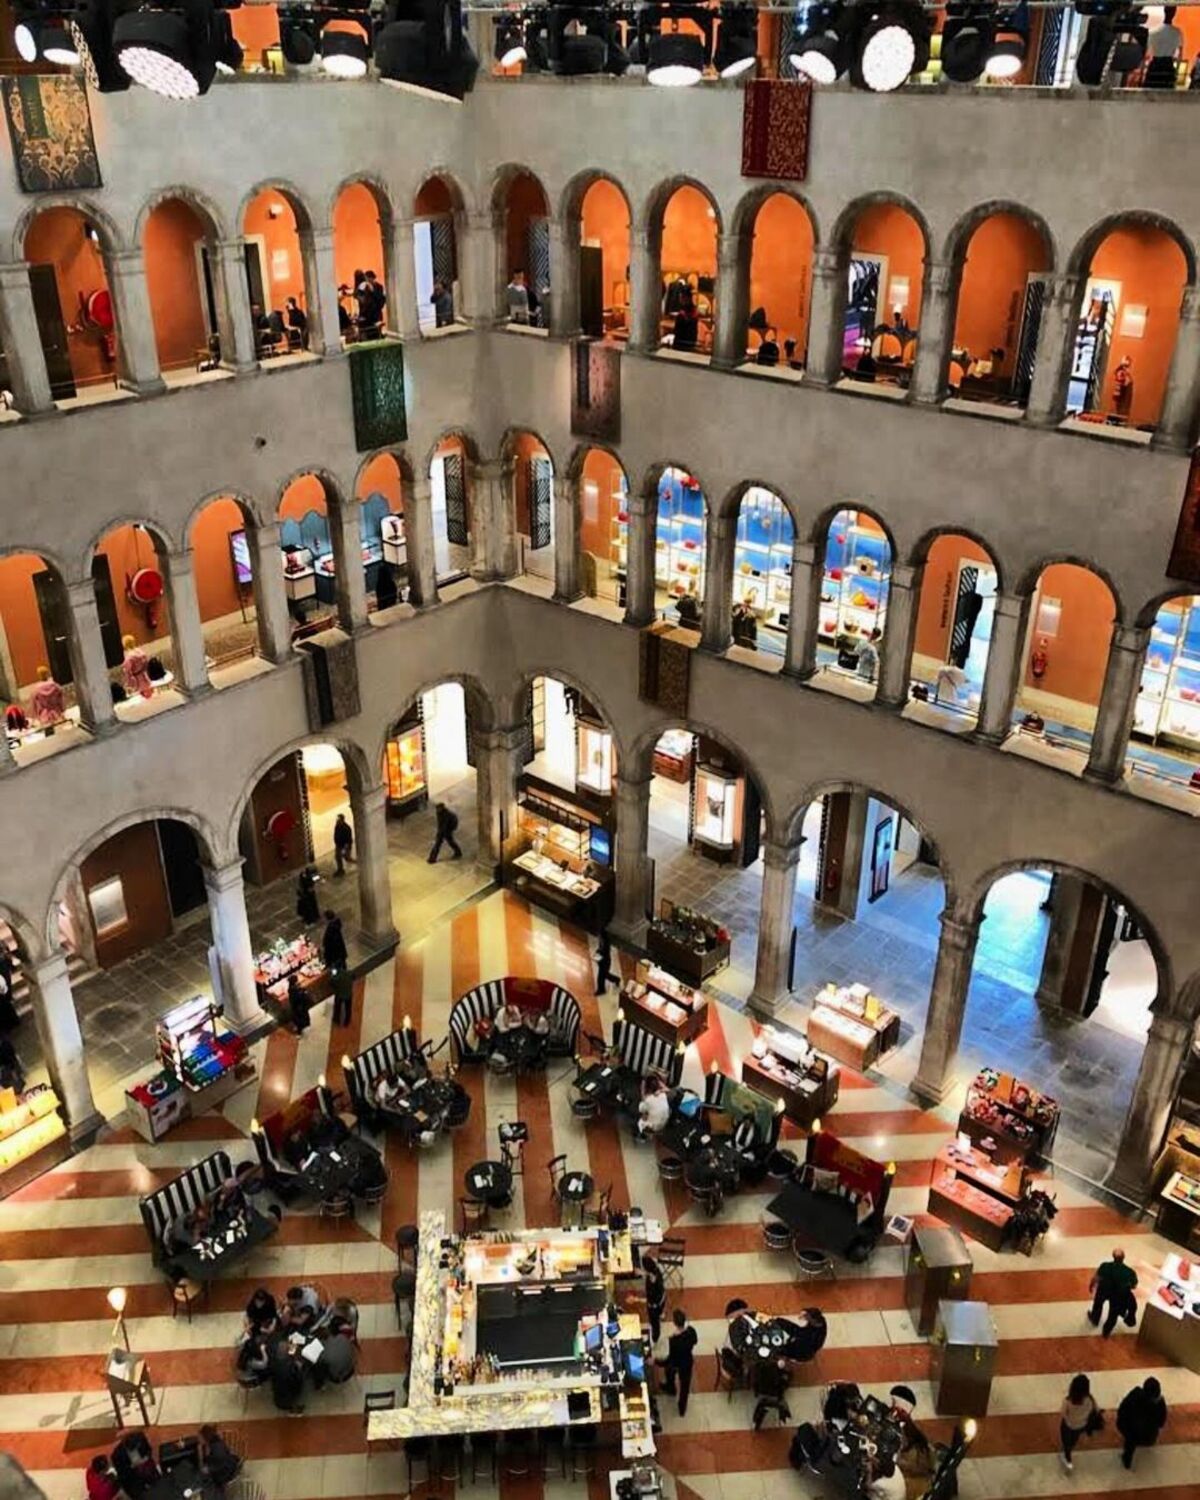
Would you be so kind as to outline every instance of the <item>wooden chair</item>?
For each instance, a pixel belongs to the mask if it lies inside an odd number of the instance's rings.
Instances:
[[[198,1283],[185,1276],[170,1280],[169,1287],[172,1303],[172,1315],[174,1320],[181,1307],[185,1310],[188,1324],[192,1322],[192,1306],[203,1299],[207,1306],[209,1295],[208,1283]]]
[[[489,1206],[485,1201],[466,1198],[459,1198],[460,1219],[463,1234],[467,1235],[476,1230],[481,1230],[487,1228]]]
[[[523,1176],[524,1148],[528,1133],[506,1136],[502,1124],[500,1139],[501,1160],[513,1177]],[[520,1127],[524,1130],[523,1121],[511,1122],[511,1127]]]
[[[560,1202],[561,1185],[566,1173],[567,1154],[563,1153],[550,1160],[547,1164],[552,1198],[556,1202]]]
[[[596,1208],[585,1207],[582,1216],[583,1225],[600,1225],[606,1223],[609,1216],[613,1186],[611,1182],[599,1195]]]
[[[729,1402],[735,1390],[745,1388],[746,1382],[744,1365],[741,1359],[731,1347],[723,1346],[716,1351],[716,1379],[713,1391],[726,1391]]]
[[[353,1200],[348,1193],[342,1193],[321,1201],[318,1211],[320,1218],[338,1219],[353,1217],[354,1207]]]

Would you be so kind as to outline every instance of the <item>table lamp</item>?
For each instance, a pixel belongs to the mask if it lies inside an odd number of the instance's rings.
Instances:
[[[119,1336],[126,1351],[129,1352],[131,1348],[127,1329],[124,1319],[124,1311],[127,1299],[126,1289],[122,1287],[114,1287],[107,1293],[107,1300],[115,1315],[115,1321],[112,1336],[114,1343]]]

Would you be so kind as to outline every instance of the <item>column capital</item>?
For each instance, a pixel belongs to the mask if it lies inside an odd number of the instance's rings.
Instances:
[[[651,239],[649,233],[645,227],[631,228],[629,237],[631,254],[636,251],[648,251],[651,247]]]
[[[973,918],[960,912],[948,908],[939,915],[941,942],[961,952],[965,952],[977,942],[983,917],[979,916]]]
[[[765,867],[772,869],[785,871],[797,865],[800,859],[803,839],[801,838],[793,842],[786,843],[772,840],[764,842],[762,850]]]
[[[820,558],[820,550],[817,544],[794,535],[792,550],[792,556],[793,566],[802,566],[811,567],[816,565]]]
[[[92,578],[85,578],[67,582],[65,586],[68,602],[72,610],[96,608],[96,599],[94,585]]]
[[[1047,281],[1049,290],[1048,299],[1062,312],[1069,313],[1077,296],[1080,285],[1080,276],[1072,273],[1050,277]]]
[[[111,274],[115,273],[122,277],[145,274],[145,260],[142,248],[138,247],[108,251],[103,256],[106,270]]]
[[[359,793],[358,802],[363,812],[368,815],[378,813],[386,808],[388,792],[386,784],[381,783],[365,789]]]
[[[658,500],[657,495],[649,495],[641,491],[632,491],[625,497],[625,508],[630,515],[631,521],[635,517],[642,519],[657,513]]]
[[[1110,649],[1115,652],[1122,652],[1134,655],[1143,653],[1147,648],[1150,637],[1150,629],[1134,626],[1116,625],[1113,630]]]
[[[1161,1044],[1172,1047],[1186,1047],[1190,1045],[1196,1024],[1192,1019],[1167,1011],[1152,1011],[1148,1037]]]
[[[1200,323],[1200,285],[1186,285],[1182,292],[1180,308],[1180,323],[1187,322]]]
[[[189,546],[177,551],[169,551],[165,553],[165,560],[170,571],[180,575],[193,571],[194,565],[194,550]]]
[[[709,535],[718,543],[726,542],[736,537],[737,525],[737,516],[727,512],[721,513],[714,511],[710,511],[708,522]]]
[[[654,778],[652,772],[647,773],[644,777],[637,776],[630,771],[622,771],[616,778],[616,795],[623,795],[629,798],[640,798],[648,795]]]
[[[489,729],[476,729],[473,734],[475,743],[486,750],[511,752],[521,748],[527,743],[528,726],[523,722],[515,725],[505,726],[496,726]]]
[[[0,262],[0,290],[30,288],[29,275],[29,264],[23,260],[12,262]]]
[[[272,545],[279,547],[281,540],[281,528],[278,520],[271,520],[249,527],[250,535],[260,548],[265,549]]]
[[[894,564],[889,582],[889,588],[910,591],[916,587],[920,569],[906,564]]]
[[[718,238],[718,267],[735,267],[742,254],[743,236],[724,231]]]
[[[928,291],[936,295],[945,295],[950,291],[956,278],[958,268],[951,262],[931,261],[926,262],[924,281]]]
[[[838,250],[830,247],[819,246],[814,249],[812,265],[814,277],[829,279],[840,275],[842,270],[841,262],[842,258]]]
[[[39,989],[46,985],[69,980],[68,958],[64,950],[60,949],[39,960],[26,962],[22,966],[34,987]]]
[[[428,477],[416,476],[411,480],[405,479],[403,487],[403,499],[406,503],[409,494],[415,501],[422,502],[431,499],[432,491],[432,483]]]
[[[334,244],[334,232],[332,226],[316,225],[298,230],[298,236],[302,243],[308,242],[316,250],[321,251],[328,250],[332,252]]]
[[[465,216],[468,231],[475,233],[493,233],[499,225],[501,216],[491,209],[469,211]]]
[[[233,891],[241,891],[244,885],[243,872],[244,861],[241,856],[236,856],[230,861],[223,864],[202,864],[202,871],[206,887],[211,893],[222,894]]]
[[[994,597],[994,615],[1003,615],[1015,619],[1019,618],[1025,603],[1025,596],[997,591]]]

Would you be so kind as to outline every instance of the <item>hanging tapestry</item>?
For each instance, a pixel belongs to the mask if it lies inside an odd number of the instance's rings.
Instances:
[[[81,81],[72,75],[41,75],[25,74],[0,78],[11,140],[21,189],[28,193],[100,188],[102,184],[86,90]]]
[[[407,430],[404,379],[404,346],[396,340],[378,340],[348,348],[356,445],[357,451],[363,452],[407,441]]]
[[[531,547],[535,551],[549,546],[552,539],[552,506],[553,502],[552,467],[548,458],[534,457],[529,460],[528,477]]]
[[[466,487],[462,454],[457,453],[446,454],[443,460],[443,470],[447,539],[452,545],[469,546]]]
[[[621,354],[615,346],[588,340],[577,340],[573,349],[573,375],[571,418],[571,434],[616,444],[621,440]]]
[[[807,174],[811,101],[812,89],[807,83],[778,80],[756,80],[746,85],[743,92],[743,125],[742,176],[804,181]]]

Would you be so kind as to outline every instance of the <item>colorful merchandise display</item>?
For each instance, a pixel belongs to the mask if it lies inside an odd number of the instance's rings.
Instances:
[[[189,1089],[200,1090],[213,1083],[234,1068],[244,1057],[246,1049],[244,1040],[234,1032],[216,1030],[221,1011],[210,996],[199,995],[176,1007],[159,1020],[156,1028],[157,1052],[165,1067]]]
[[[655,560],[655,584],[674,598],[693,590],[699,598],[703,599],[706,538],[705,514],[706,506],[705,497],[696,480],[680,469],[666,468],[659,481]]]
[[[19,1095],[11,1088],[0,1089],[0,1175],[25,1162],[55,1141],[65,1136],[65,1126],[59,1112],[59,1099],[49,1084],[38,1084]]]
[[[295,973],[303,984],[312,984],[325,972],[319,951],[307,937],[301,936],[289,942],[279,938],[269,949],[258,954],[255,961],[255,980],[261,999],[270,998],[280,1005],[286,1002],[289,978]]]
[[[839,638],[868,639],[874,629],[884,629],[892,563],[891,548],[883,531],[870,517],[853,510],[845,510],[837,513],[830,525],[826,546],[819,615],[819,635],[830,640]]]
[[[791,516],[781,500],[771,492],[759,486],[751,486],[743,496],[738,513],[735,549],[733,592],[734,603],[746,602],[766,628],[786,632],[791,600],[791,578],[794,532]]]
[[[1053,1098],[1043,1094],[1006,1073],[985,1066],[971,1084],[959,1121],[959,1129],[984,1148],[999,1164],[1022,1158],[1029,1154],[1045,1155],[1051,1146],[1059,1119],[1059,1106]]]
[[[1135,709],[1133,733],[1152,740],[1180,741],[1187,748],[1200,747],[1200,600],[1172,601],[1160,609],[1152,628]]]

